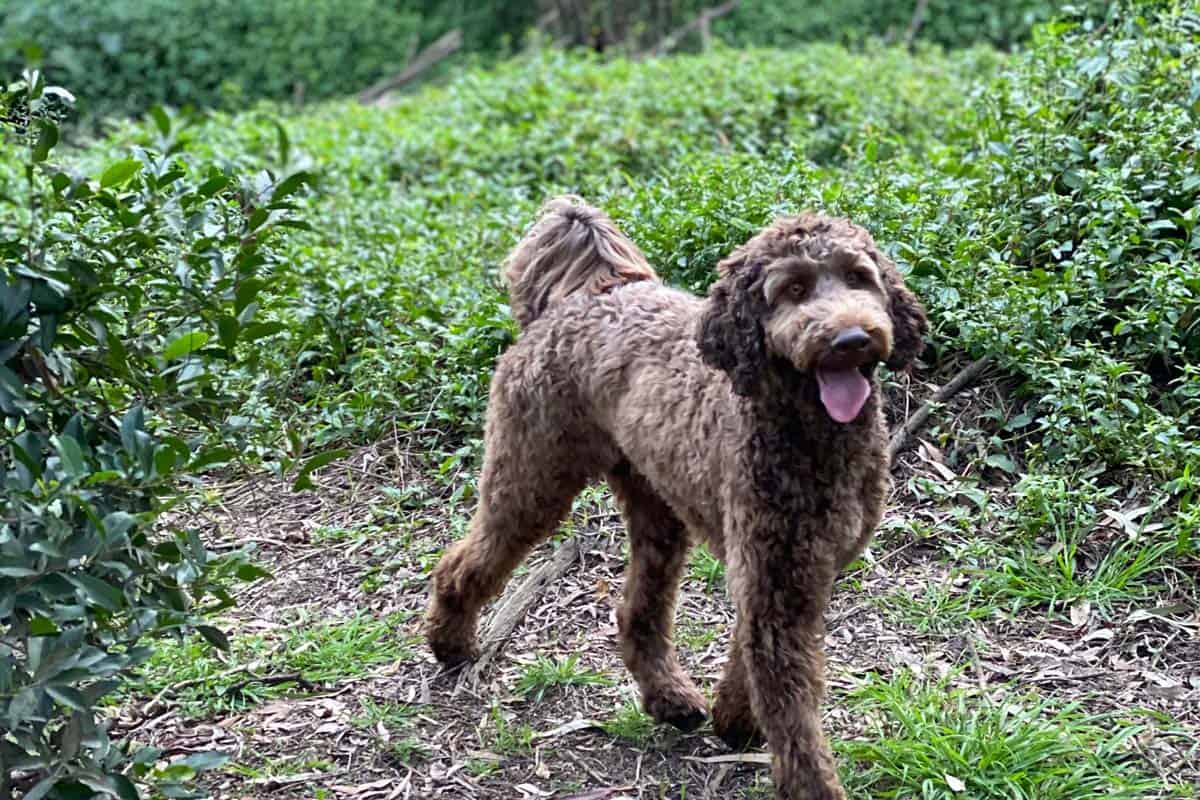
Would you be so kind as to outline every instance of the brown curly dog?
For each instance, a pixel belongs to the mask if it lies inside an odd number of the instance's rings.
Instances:
[[[491,386],[479,504],[467,537],[448,550],[437,567],[425,627],[432,651],[447,666],[475,657],[478,614],[534,546],[552,534],[581,489],[600,476],[606,478],[624,514],[632,551],[618,623],[624,660],[640,688],[645,708],[655,719],[691,731],[705,719],[706,700],[680,666],[672,642],[675,599],[689,544],[700,538],[725,562],[738,622],[713,708],[714,730],[737,748],[765,738],[773,753],[776,796],[793,800],[844,798],[818,716],[824,688],[823,619],[836,574],[863,549],[881,518],[888,479],[886,432],[874,370],[879,361],[898,369],[920,354],[926,322],[922,307],[866,231],[848,221],[811,214],[777,220],[719,264],[720,277],[705,300],[664,286],[636,246],[601,212],[572,198],[554,198],[505,264],[513,311],[524,332],[499,360]]]

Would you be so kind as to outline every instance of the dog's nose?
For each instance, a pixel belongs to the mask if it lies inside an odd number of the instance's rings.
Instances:
[[[869,345],[871,341],[870,336],[860,327],[856,326],[842,331],[837,334],[832,343],[832,349],[838,352],[849,352],[863,349]]]

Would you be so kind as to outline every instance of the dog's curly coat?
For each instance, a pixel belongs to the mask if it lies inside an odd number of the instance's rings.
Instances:
[[[918,356],[927,324],[921,306],[865,230],[847,221],[811,214],[777,220],[719,264],[720,276],[706,301],[664,286],[636,246],[601,212],[572,198],[555,198],[505,263],[513,310],[524,332],[498,362],[491,386],[479,504],[468,536],[449,550],[438,565],[425,629],[434,654],[447,665],[474,658],[478,614],[534,546],[551,534],[582,487],[603,475],[620,503],[629,532],[631,554],[619,624],[623,657],[640,688],[645,709],[656,719],[691,731],[705,719],[706,701],[677,662],[672,640],[675,596],[691,539],[702,539],[727,564],[728,584],[738,614],[728,662],[713,705],[714,730],[734,747],[765,737],[773,753],[777,796],[790,799],[844,798],[821,727],[818,707],[823,691],[823,616],[836,574],[862,550],[881,518],[887,483],[886,433],[873,368],[879,360],[899,368]]]

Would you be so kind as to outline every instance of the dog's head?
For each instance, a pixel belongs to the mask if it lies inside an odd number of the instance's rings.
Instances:
[[[921,354],[927,323],[921,304],[905,285],[894,264],[877,247],[866,230],[843,219],[807,214],[779,219],[718,264],[720,277],[711,290],[709,307],[700,324],[698,343],[705,363],[727,372],[736,393],[750,397],[762,390],[765,375],[775,362],[811,376],[819,386],[821,402],[832,419],[846,423],[857,417],[871,392],[870,376],[880,360],[898,370]]]

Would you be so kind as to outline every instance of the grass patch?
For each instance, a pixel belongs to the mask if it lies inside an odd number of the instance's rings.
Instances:
[[[695,651],[703,650],[716,640],[720,631],[709,624],[699,623],[693,620],[684,620],[675,628],[675,640],[689,649]]]
[[[296,673],[309,683],[332,683],[366,673],[373,666],[412,658],[414,642],[412,637],[402,637],[396,632],[412,614],[403,611],[378,618],[363,614],[342,620],[311,624],[301,619],[280,635],[233,635],[229,653],[220,653],[197,636],[183,641],[163,642],[143,669],[141,680],[129,687],[139,694],[153,696],[161,694],[179,704],[182,714],[192,717],[245,709],[296,690],[297,683],[264,684],[255,679]]]
[[[365,727],[375,727],[382,723],[388,730],[407,730],[416,712],[412,705],[380,702],[368,697],[363,697],[360,702],[361,713],[355,720],[356,724]]]
[[[517,685],[517,691],[535,701],[539,701],[552,689],[563,687],[592,685],[611,686],[614,681],[602,673],[580,666],[576,654],[562,659],[539,656],[524,669]]]
[[[1087,600],[1102,610],[1110,610],[1114,604],[1143,602],[1164,587],[1160,579],[1166,570],[1171,569],[1170,556],[1176,547],[1172,541],[1125,541],[1100,554],[1098,563],[1089,566],[1087,557],[1081,552],[1079,538],[1072,537],[1058,542],[1048,550],[1032,545],[1019,545],[1015,551],[1003,556],[995,567],[976,571],[977,591],[990,603],[1004,607],[1014,612],[1024,607],[1046,608],[1053,613],[1061,613],[1075,601]]]
[[[280,778],[308,773],[327,772],[334,768],[334,763],[325,758],[302,755],[291,755],[278,758],[267,759],[261,764],[253,766],[241,764],[232,764],[227,767],[228,771],[250,779]]]
[[[704,543],[700,543],[692,551],[689,561],[689,575],[692,579],[704,584],[708,592],[713,592],[723,587],[725,580],[725,565],[715,556],[708,549]]]
[[[964,590],[954,586],[952,578],[947,577],[943,580],[934,579],[925,584],[920,594],[912,595],[900,589],[874,599],[890,619],[903,624],[919,633],[949,634],[960,632],[969,621],[981,619],[990,615],[996,610],[994,605],[981,604],[976,592],[970,589]]]
[[[1088,714],[1074,704],[1061,705],[1031,697],[1008,697],[1001,702],[979,693],[950,688],[946,683],[923,683],[905,671],[888,680],[876,679],[850,695],[846,702],[868,722],[864,738],[839,742],[837,748],[845,762],[843,778],[850,796],[885,798],[957,799],[965,797],[995,800],[1102,797],[1112,800],[1135,800],[1152,796],[1163,788],[1133,749],[1130,740],[1146,731],[1147,725],[1129,716]]]
[[[493,702],[489,710],[487,720],[478,733],[481,744],[500,755],[513,755],[529,753],[532,749],[532,744],[535,731],[531,726],[512,722],[505,714],[498,703]]]
[[[643,746],[651,741],[655,736],[656,724],[652,717],[644,712],[636,700],[630,699],[607,721],[603,723],[603,730],[610,735],[626,741],[635,746]]]

